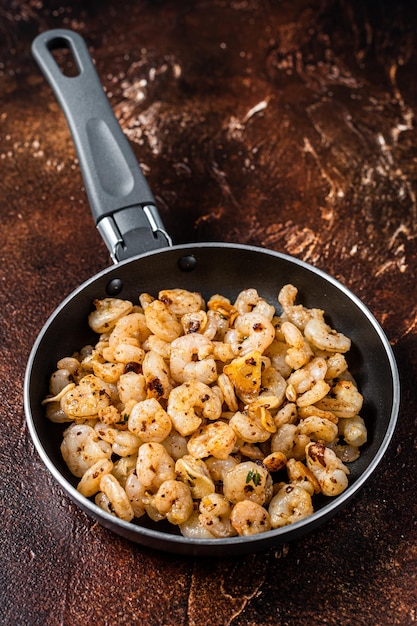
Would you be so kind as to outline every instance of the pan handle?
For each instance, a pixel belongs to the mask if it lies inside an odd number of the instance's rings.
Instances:
[[[32,43],[32,53],[42,72],[49,83],[65,115],[77,153],[92,213],[97,227],[111,254],[113,261],[117,262],[147,251],[172,245],[171,239],[164,227],[156,207],[155,201],[137,161],[133,151],[114,114],[103,88],[84,40],[79,34],[67,29],[55,29],[40,33]],[[65,76],[52,54],[54,49],[68,49],[72,55],[78,72],[76,76]]]

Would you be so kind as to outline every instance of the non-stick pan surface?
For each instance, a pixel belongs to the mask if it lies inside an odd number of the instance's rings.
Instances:
[[[140,254],[106,269],[89,280],[68,296],[46,323],[35,343],[28,362],[25,380],[25,407],[28,426],[36,448],[47,467],[69,496],[85,511],[104,526],[130,540],[156,549],[188,555],[222,556],[260,550],[298,538],[320,525],[347,504],[369,478],[381,460],[393,434],[399,409],[399,381],[397,368],[389,342],[374,317],[358,298],[336,280],[308,264],[279,253],[249,246],[218,243],[203,243],[178,246],[167,246]],[[41,402],[48,392],[49,377],[59,359],[96,340],[86,322],[94,299],[115,295],[136,302],[140,292],[147,292],[156,296],[159,290],[176,287],[201,292],[205,299],[215,293],[223,294],[233,300],[242,289],[253,287],[280,311],[276,298],[280,288],[289,281],[299,289],[299,301],[306,306],[324,309],[328,323],[351,338],[352,348],[349,354],[349,365],[364,397],[364,406],[361,413],[367,424],[369,437],[358,460],[350,464],[349,487],[335,499],[325,498],[316,502],[315,513],[301,522],[254,536],[223,539],[191,539],[183,537],[175,528],[163,522],[154,523],[144,517],[129,523],[107,514],[76,490],[77,479],[70,473],[60,453],[63,426],[47,421]],[[78,47],[84,45],[79,36],[67,31],[53,31],[43,35],[37,46],[65,40]],[[152,201],[151,195],[145,199],[144,205]]]

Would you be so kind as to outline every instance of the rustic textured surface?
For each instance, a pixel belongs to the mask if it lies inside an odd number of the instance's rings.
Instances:
[[[0,419],[1,515],[0,622],[8,625],[161,624],[217,626],[331,624],[411,624],[417,621],[416,399],[417,143],[417,10],[413,2],[384,0],[279,0],[92,1],[84,3],[0,0],[0,191],[2,201],[0,239],[0,374],[1,386]],[[92,223],[67,127],[53,96],[31,58],[30,43],[39,31],[53,27],[72,27],[86,38],[113,106],[145,170],[166,225],[176,242],[217,239],[262,245],[300,257],[335,275],[364,300],[384,327],[397,356],[402,384],[402,406],[398,426],[383,462],[353,505],[308,537],[276,551],[213,563],[158,554],[123,541],[92,522],[68,500],[39,460],[26,430],[22,401],[23,374],[30,347],[47,316],[76,285],[109,264],[108,254]]]

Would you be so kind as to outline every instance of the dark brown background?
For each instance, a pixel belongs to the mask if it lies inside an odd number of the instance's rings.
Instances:
[[[43,625],[125,624],[211,626],[334,624],[412,624],[417,621],[416,440],[416,346],[417,74],[417,3],[384,0],[234,0],[43,2],[39,0],[0,1],[0,253],[1,515],[0,624]],[[45,469],[29,439],[21,400],[25,363],[38,330],[65,295],[85,279],[111,263],[93,224],[66,123],[48,86],[30,57],[30,43],[39,31],[54,27],[74,28],[86,38],[113,107],[136,152],[157,199],[162,218],[177,243],[200,240],[221,240],[262,245],[297,256],[336,276],[364,300],[384,327],[398,361],[402,385],[402,405],[398,426],[384,460],[352,506],[305,539],[270,552],[217,562],[187,559],[153,552],[118,538],[91,521],[70,502]]]

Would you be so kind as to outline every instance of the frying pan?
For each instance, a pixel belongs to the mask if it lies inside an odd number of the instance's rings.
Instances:
[[[111,109],[83,39],[74,32],[60,29],[42,33],[33,42],[33,55],[53,90],[66,116],[78,155],[92,212],[98,229],[109,249],[114,265],[98,273],[71,293],[47,320],[34,345],[27,364],[24,387],[25,410],[28,427],[35,446],[43,462],[67,494],[90,516],[108,529],[134,542],[156,549],[179,554],[217,557],[264,550],[274,545],[297,539],[324,523],[350,502],[371,475],[383,457],[394,431],[399,409],[400,388],[397,368],[390,345],[381,327],[366,306],[342,284],[313,266],[284,254],[246,245],[215,243],[173,245],[161,221],[152,195],[137,163],[134,154]],[[349,486],[339,497],[317,500],[314,514],[295,524],[253,536],[222,539],[191,539],[181,536],[176,528],[163,522],[154,523],[144,517],[129,523],[106,513],[76,490],[76,481],[61,458],[60,447],[64,426],[51,423],[46,418],[41,403],[48,391],[49,378],[59,359],[96,340],[86,322],[94,299],[115,296],[136,301],[139,293],[146,292],[156,295],[160,289],[177,287],[200,292],[206,299],[215,293],[221,293],[233,300],[241,290],[252,286],[275,307],[280,286],[290,282],[298,288],[300,301],[306,306],[323,308],[329,323],[352,339],[349,365],[364,397],[363,415],[370,435],[359,459],[350,464]],[[70,49],[78,70],[77,76],[68,77],[60,70],[53,53],[54,48]]]

